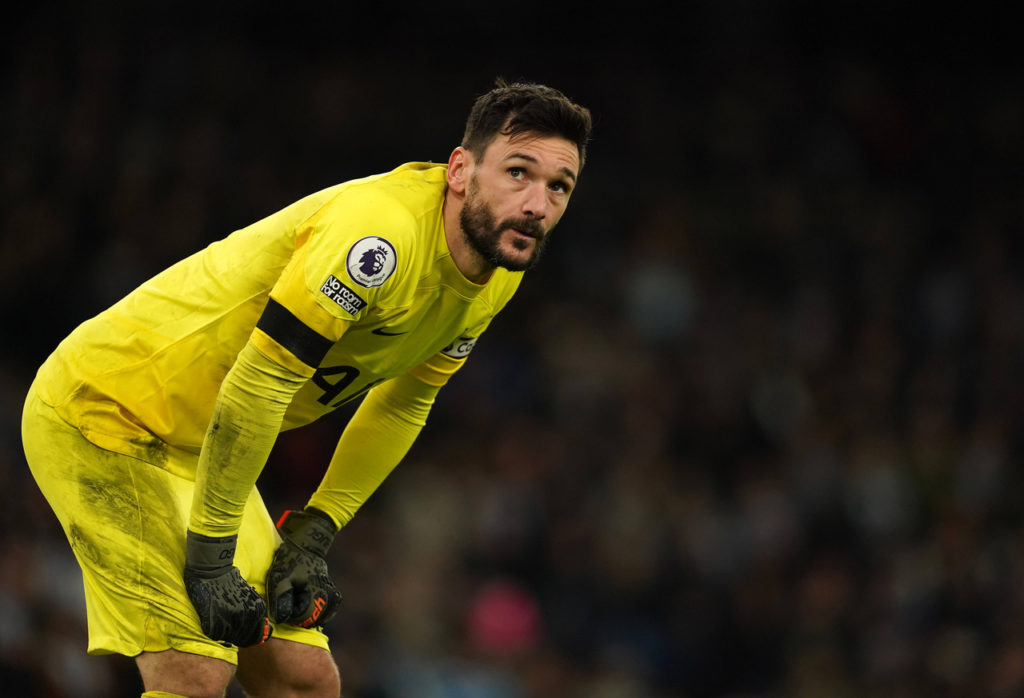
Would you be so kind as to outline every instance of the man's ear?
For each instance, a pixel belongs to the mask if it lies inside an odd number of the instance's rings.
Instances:
[[[452,152],[449,158],[448,164],[447,181],[449,189],[454,193],[461,195],[465,194],[471,175],[471,170],[473,162],[472,154],[462,146],[458,146]]]

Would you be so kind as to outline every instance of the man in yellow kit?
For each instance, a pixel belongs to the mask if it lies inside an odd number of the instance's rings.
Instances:
[[[222,696],[235,674],[249,696],[339,696],[340,679],[321,626],[336,610],[341,597],[328,575],[325,557],[333,538],[406,453],[422,427],[438,391],[464,362],[475,342],[516,290],[524,270],[534,263],[566,208],[585,158],[591,114],[551,87],[500,82],[473,104],[462,143],[444,164],[414,163],[317,192],[187,258],[146,282],[115,305],[73,330],[41,367],[26,400],[22,438],[33,475],[56,513],[84,572],[89,630],[89,653],[135,656],[147,696]],[[303,510],[286,512],[276,527],[254,486],[280,431],[303,426],[360,395],[364,399],[344,430],[322,480]]]

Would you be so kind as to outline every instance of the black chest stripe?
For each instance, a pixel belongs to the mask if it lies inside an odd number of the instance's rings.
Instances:
[[[271,298],[257,324],[259,328],[308,366],[315,368],[319,365],[333,344],[331,340],[321,335],[306,325],[283,306]]]

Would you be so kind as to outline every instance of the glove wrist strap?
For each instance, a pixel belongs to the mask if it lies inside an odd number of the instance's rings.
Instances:
[[[215,578],[232,567],[237,541],[237,535],[225,537],[211,537],[188,530],[186,540],[186,561],[185,568],[192,574],[201,578]]]
[[[287,510],[278,522],[278,527],[281,537],[311,554],[325,557],[330,546],[337,532],[333,522],[326,514],[310,507],[304,511]]]

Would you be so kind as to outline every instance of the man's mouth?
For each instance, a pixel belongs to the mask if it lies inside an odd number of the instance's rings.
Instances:
[[[528,225],[522,226],[516,225],[507,226],[519,236],[535,239],[541,238],[544,234],[540,227],[535,225]]]

